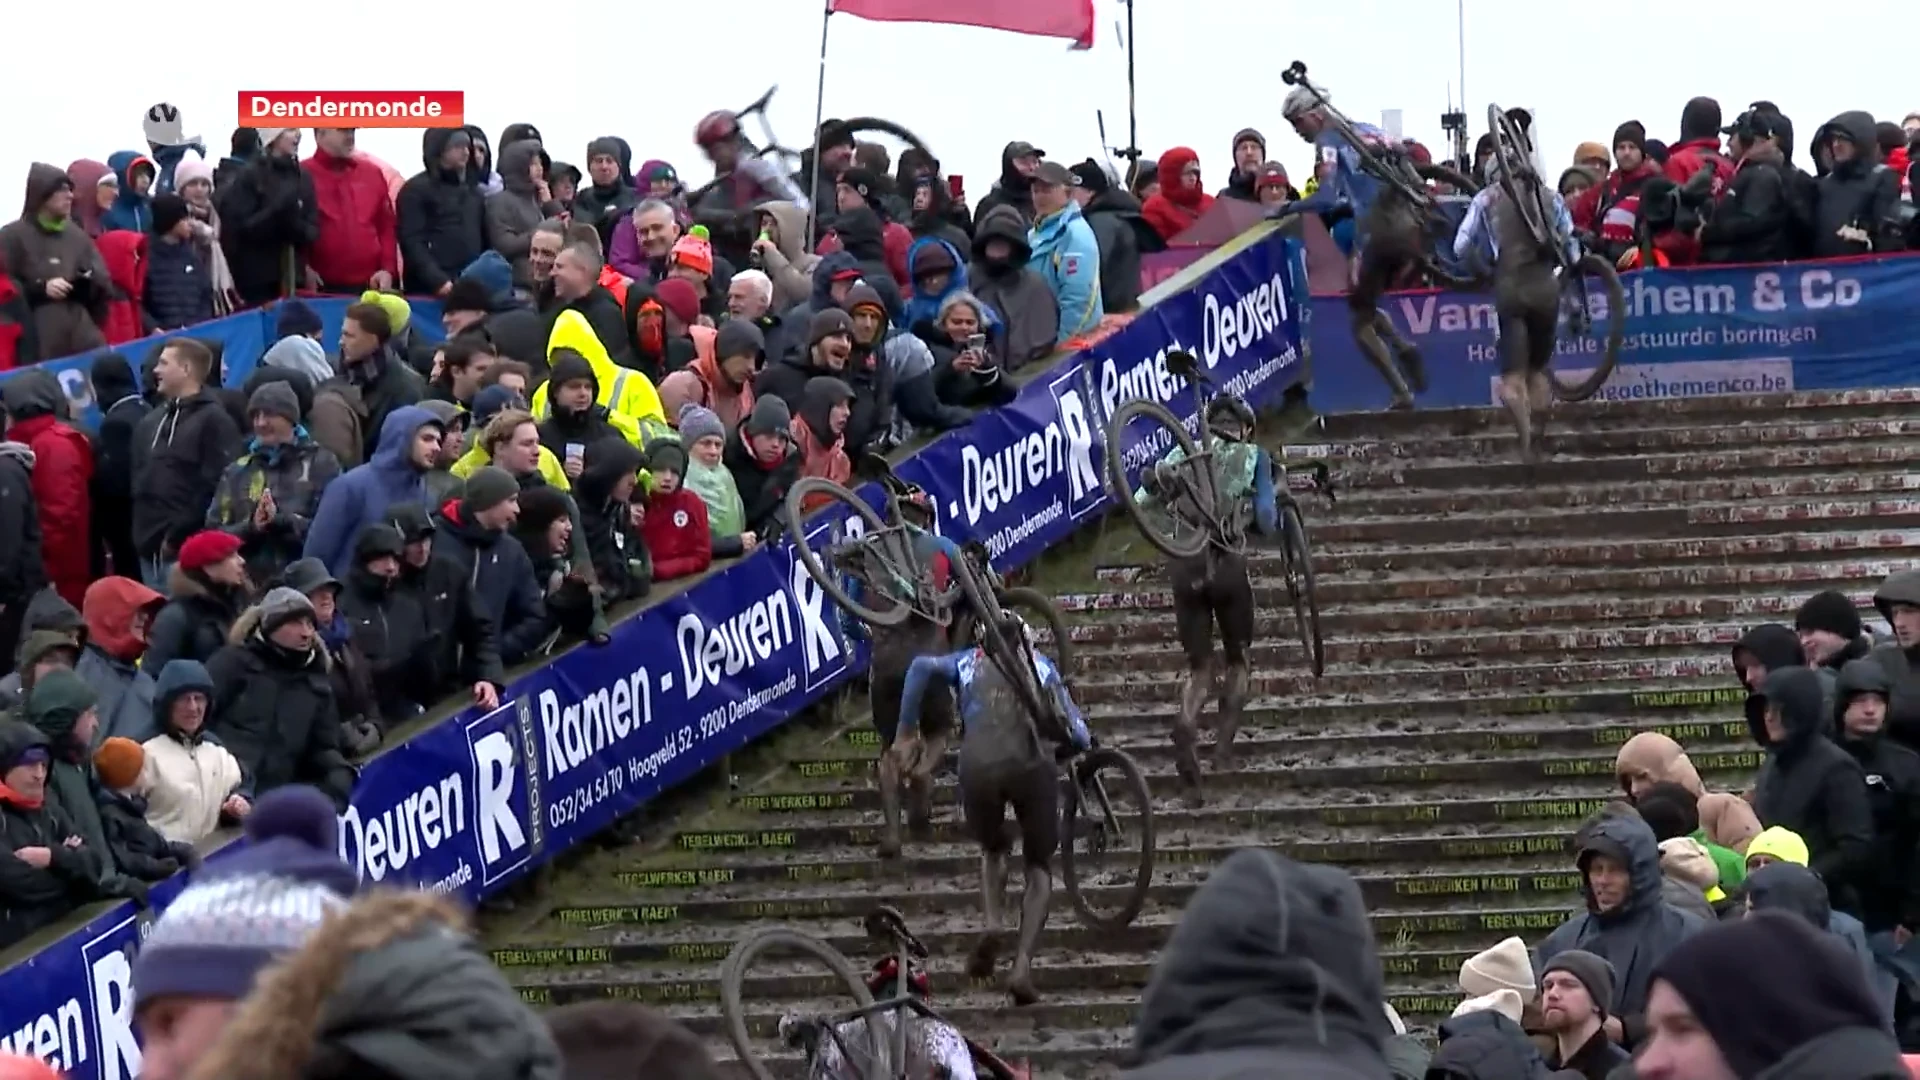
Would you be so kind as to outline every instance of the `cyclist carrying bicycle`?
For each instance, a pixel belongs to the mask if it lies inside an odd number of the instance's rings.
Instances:
[[[924,617],[911,618],[900,625],[873,633],[856,617],[842,611],[842,630],[851,638],[870,640],[872,647],[869,690],[873,723],[883,749],[878,764],[878,784],[884,820],[878,852],[883,858],[896,858],[901,851],[900,812],[903,785],[909,794],[908,823],[916,838],[926,838],[932,822],[932,770],[942,761],[953,730],[952,702],[943,696],[929,704],[923,729],[924,745],[915,770],[903,774],[890,750],[895,742],[901,702],[909,667],[917,657],[942,654],[950,648],[946,628]],[[944,592],[963,556],[954,542],[932,531],[934,515],[931,497],[921,486],[909,482],[900,487],[896,498],[902,522],[911,537],[917,566],[928,569],[935,592]],[[851,575],[846,588],[853,600],[863,603],[868,584],[857,575]],[[912,582],[899,582],[898,587],[909,597],[913,591]]]
[[[1201,785],[1197,750],[1200,712],[1214,684],[1213,626],[1217,621],[1226,665],[1216,725],[1216,767],[1226,764],[1241,720],[1250,677],[1249,649],[1255,632],[1255,605],[1243,541],[1248,526],[1265,536],[1278,533],[1279,511],[1275,464],[1266,450],[1253,441],[1256,415],[1238,395],[1223,394],[1208,401],[1203,420],[1216,441],[1212,449],[1219,518],[1229,535],[1217,536],[1199,554],[1171,561],[1169,568],[1178,634],[1190,667],[1173,733],[1177,772],[1196,799]],[[1159,502],[1182,482],[1175,478],[1184,455],[1178,446],[1142,474],[1142,488],[1134,493],[1136,503]]]
[[[833,1039],[816,1024],[791,1013],[781,1017],[777,1025],[781,1042],[806,1051],[809,1059],[808,1080],[869,1080],[871,1066],[879,1057],[869,1044],[870,1032],[865,1018],[856,1017],[833,1027]],[[908,1025],[906,1067],[901,1075],[912,1078],[944,1076],[948,1080],[974,1080],[976,1073],[972,1053],[963,1035],[948,1023],[901,1008],[879,1013],[875,1016],[890,1042],[894,1025],[904,1018]],[[876,1001],[883,1002],[909,994],[924,1001],[931,998],[930,980],[923,970],[911,968],[903,993],[897,956],[889,955],[874,963],[866,983]],[[856,1065],[841,1051],[842,1044],[866,1060],[866,1066]]]
[[[1283,101],[1283,114],[1302,139],[1315,146],[1317,191],[1286,206],[1285,214],[1314,213],[1337,218],[1350,215],[1354,221],[1352,238],[1341,246],[1355,265],[1348,300],[1353,337],[1360,351],[1381,374],[1393,395],[1393,409],[1413,408],[1414,394],[1426,391],[1427,378],[1419,348],[1404,338],[1377,304],[1409,272],[1421,270],[1425,263],[1423,210],[1397,189],[1366,172],[1359,152],[1328,119],[1328,100],[1307,86],[1295,86]],[[1355,132],[1366,142],[1369,155],[1389,160],[1404,152],[1390,137],[1372,125],[1348,121]]]
[[[1502,371],[1500,386],[1502,400],[1517,425],[1522,462],[1534,460],[1532,420],[1535,413],[1544,414],[1553,400],[1548,370],[1556,349],[1560,304],[1559,266],[1577,263],[1581,254],[1569,210],[1557,190],[1546,188],[1531,174],[1514,178],[1523,198],[1537,199],[1549,211],[1548,224],[1557,250],[1541,243],[1524,216],[1502,189],[1500,156],[1488,161],[1489,184],[1474,198],[1454,241],[1455,254],[1462,259],[1490,250],[1494,263],[1493,285]],[[1531,156],[1531,146],[1517,148]]]
[[[738,115],[728,110],[718,110],[703,117],[696,127],[695,140],[715,167],[716,183],[689,211],[697,222],[705,225],[714,233],[716,242],[731,257],[737,254],[744,264],[749,227],[755,208],[768,201],[790,201],[804,213],[809,209],[809,199],[774,159],[757,155],[742,132]]]
[[[1009,672],[980,646],[914,659],[907,672],[900,709],[900,733],[891,750],[901,771],[911,770],[925,752],[918,735],[921,713],[929,697],[942,698],[949,689],[958,697],[961,731],[958,771],[961,804],[967,824],[982,852],[982,894],[986,927],[970,958],[968,972],[972,978],[990,978],[998,959],[1010,837],[1004,825],[1006,807],[1011,806],[1020,832],[1025,872],[1017,951],[1008,987],[1015,1004],[1026,1005],[1039,1000],[1030,972],[1031,957],[1047,918],[1052,882],[1051,860],[1059,845],[1061,821],[1059,761],[1095,745],[1089,729],[1054,663],[1037,649],[1031,628],[1016,614],[1008,612],[1002,625],[1003,635],[1033,668],[1049,717],[1030,718]]]

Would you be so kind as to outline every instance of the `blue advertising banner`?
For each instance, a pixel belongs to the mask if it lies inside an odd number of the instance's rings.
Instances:
[[[275,339],[278,304],[233,315],[172,332],[0,373],[0,383],[28,369],[53,372],[68,395],[75,421],[88,429],[98,428],[99,406],[94,400],[89,378],[94,358],[106,352],[118,352],[129,361],[138,379],[145,355],[157,344],[174,337],[189,337],[220,342],[225,373],[224,385],[239,388]],[[323,322],[322,342],[330,355],[336,355],[344,312],[355,300],[346,297],[302,298]],[[438,342],[444,338],[439,302],[431,299],[410,299],[409,333],[418,335],[417,340]]]
[[[779,725],[860,670],[866,657],[841,634],[837,615],[788,542],[769,546],[618,625],[608,646],[577,648],[515,681],[492,713],[467,710],[369,761],[341,821],[341,854],[367,882],[415,884],[476,902]],[[1101,463],[1104,419],[1126,399],[1151,396],[1191,420],[1191,403],[1164,365],[1167,351],[1186,348],[1201,357],[1216,383],[1258,404],[1273,401],[1301,376],[1295,259],[1284,241],[1270,235],[1247,246],[1092,350],[1065,360],[1025,385],[1014,402],[940,438],[898,467],[937,499],[940,532],[956,541],[983,540],[1005,568],[1027,562],[1107,505]],[[124,1080],[138,1075],[140,1056],[132,1021],[128,963],[150,915],[123,904],[0,975],[0,1048],[42,1057],[80,1080]],[[181,887],[178,877],[155,888],[153,910],[162,910]],[[828,516],[806,523],[811,540],[844,524]],[[861,493],[883,506],[877,484]]]
[[[1626,307],[1625,334],[1617,369],[1594,400],[1631,400],[1912,385],[1920,375],[1908,314],[1920,301],[1920,257],[1895,255],[1851,260],[1638,272],[1622,276]],[[1499,373],[1496,321],[1491,296],[1445,292],[1392,293],[1380,305],[1403,334],[1422,350],[1431,386],[1418,400],[1422,407],[1484,406],[1495,403],[1492,389]],[[1353,345],[1345,297],[1314,297],[1308,322],[1314,372],[1312,401],[1322,413],[1380,409],[1389,403],[1385,385]],[[1570,377],[1591,370],[1598,342],[1590,338],[1563,342],[1554,367]]]

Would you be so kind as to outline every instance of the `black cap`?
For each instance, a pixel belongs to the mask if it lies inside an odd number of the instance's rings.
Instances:
[[[1084,189],[1095,194],[1099,194],[1110,190],[1111,183],[1103,167],[1095,159],[1090,158],[1070,168],[1071,186]]]
[[[1017,140],[1008,143],[1003,151],[1003,157],[1008,160],[1031,156],[1045,157],[1045,151],[1036,147],[1032,143],[1021,140]]]

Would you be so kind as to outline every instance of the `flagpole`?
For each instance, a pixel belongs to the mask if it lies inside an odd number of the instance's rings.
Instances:
[[[808,197],[807,246],[812,246],[816,239],[814,232],[820,217],[818,202],[819,182],[821,174],[822,130],[824,119],[824,95],[828,54],[830,19],[834,9],[832,0],[827,0],[823,7],[822,29],[817,78],[815,132],[812,150],[812,165]]]
[[[1126,0],[1126,40],[1125,44],[1129,106],[1129,142],[1126,154],[1129,160],[1129,169],[1125,182],[1130,189],[1137,177],[1141,153],[1138,142],[1137,124],[1135,61],[1134,0]]]

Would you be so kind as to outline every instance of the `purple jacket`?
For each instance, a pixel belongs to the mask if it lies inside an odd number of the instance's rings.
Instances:
[[[607,263],[617,271],[638,282],[651,283],[655,281],[655,274],[650,261],[642,251],[637,235],[631,223],[631,212],[616,218],[610,227],[611,235],[607,250]]]

